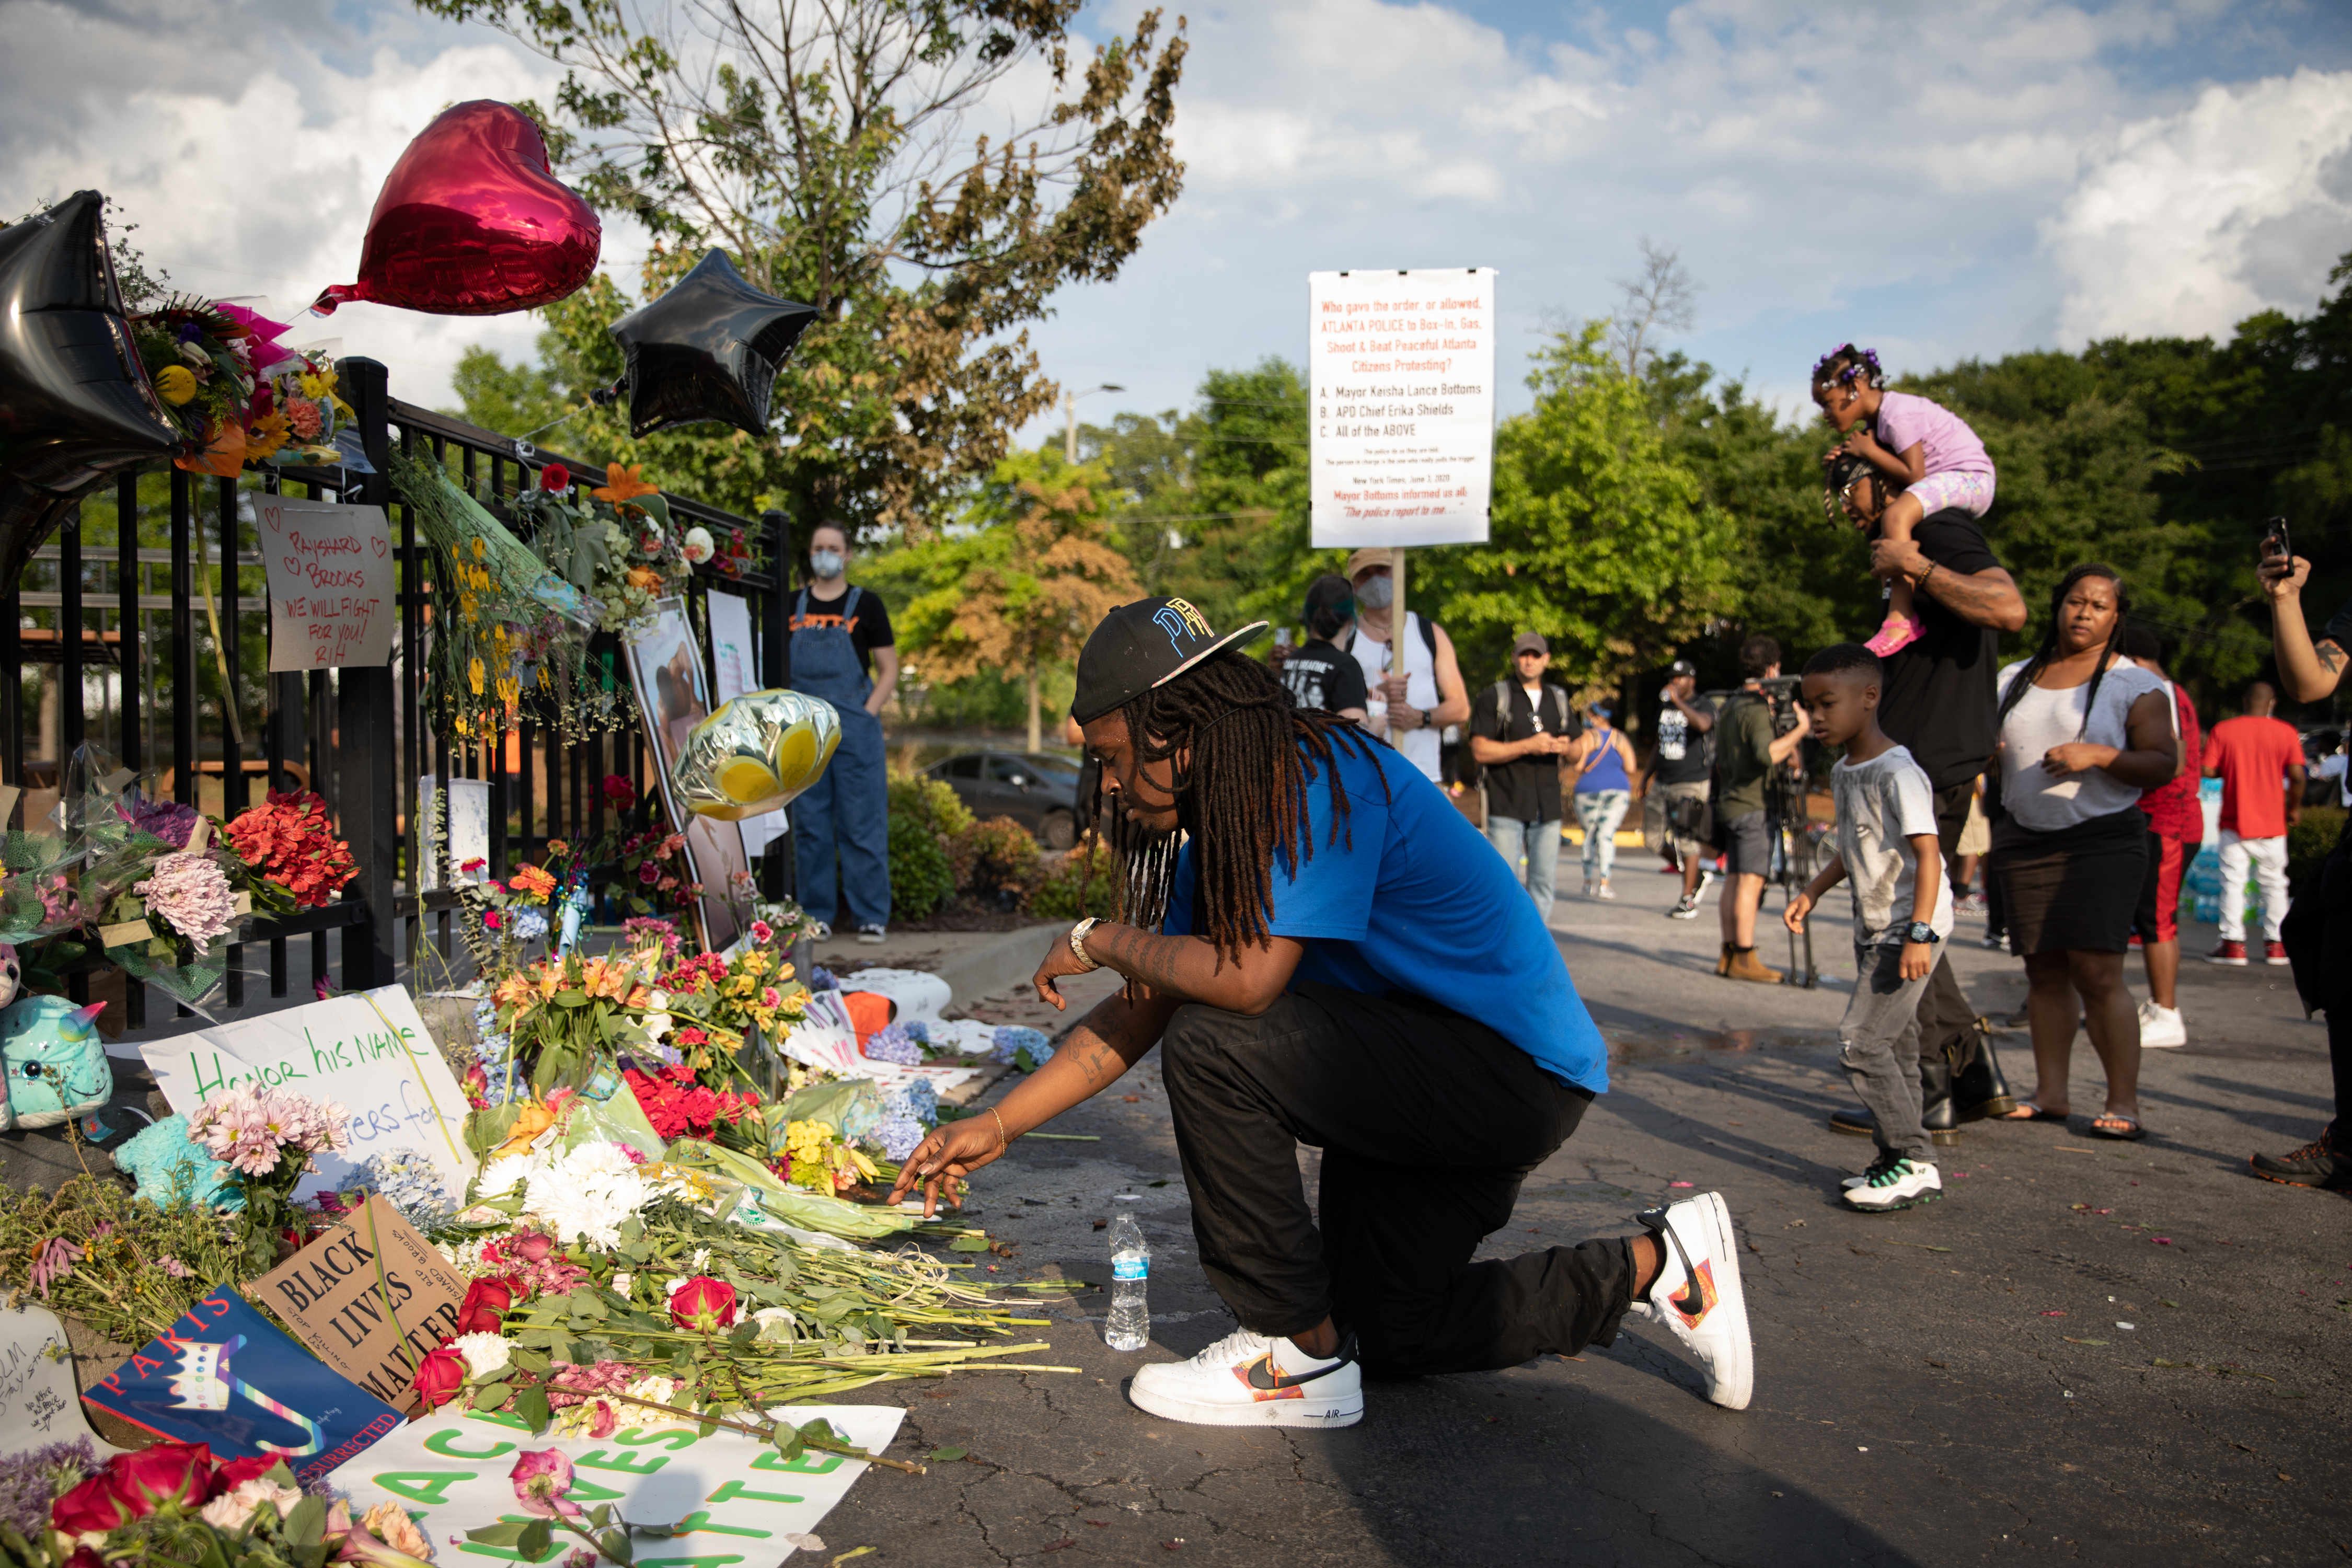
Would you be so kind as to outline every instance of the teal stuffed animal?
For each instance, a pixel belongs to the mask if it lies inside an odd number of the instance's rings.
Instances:
[[[113,1090],[112,1072],[94,1021],[105,1004],[77,1007],[69,999],[50,995],[23,996],[0,1011],[0,1067],[5,1067],[5,1107],[0,1113],[0,1127],[41,1128],[58,1124],[105,1103]]]

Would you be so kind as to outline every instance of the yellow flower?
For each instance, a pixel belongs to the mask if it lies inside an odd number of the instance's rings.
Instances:
[[[468,672],[471,691],[478,697],[483,691],[485,683],[485,668],[483,661],[478,657],[471,660]]]
[[[486,559],[487,548],[484,541],[478,536],[470,541],[471,552],[477,562]]]
[[[175,406],[183,405],[192,399],[197,389],[197,384],[192,372],[184,365],[166,365],[155,374],[154,381],[157,390],[166,402]]]
[[[256,422],[247,431],[246,458],[249,460],[262,460],[276,453],[291,438],[291,433],[284,416],[273,413]]]

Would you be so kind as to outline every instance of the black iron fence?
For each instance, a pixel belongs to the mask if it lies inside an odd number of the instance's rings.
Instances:
[[[542,856],[551,838],[593,843],[611,826],[603,780],[621,774],[643,799],[656,794],[653,757],[636,728],[571,742],[535,724],[491,740],[455,745],[420,722],[425,629],[434,597],[428,553],[389,482],[392,443],[436,458],[497,513],[550,462],[584,474],[592,466],[391,398],[383,364],[356,357],[338,362],[339,380],[374,474],[299,468],[215,479],[168,468],[127,477],[70,514],[0,609],[0,781],[23,789],[16,826],[37,827],[63,788],[66,761],[87,740],[116,753],[131,771],[154,773],[159,795],[229,818],[273,789],[310,787],[323,796],[359,868],[338,903],[252,924],[247,945],[266,946],[269,994],[288,995],[289,944],[308,936],[310,983],[331,979],[331,933],[341,931],[341,988],[383,985],[434,955],[453,965],[451,890],[419,891],[421,780],[467,778],[489,784],[489,873]],[[257,491],[384,507],[391,515],[399,621],[390,665],[268,675],[268,598],[250,495]],[[761,683],[784,685],[789,676],[782,573],[792,544],[784,514],[772,510],[754,521],[674,494],[665,497],[678,525],[743,531],[763,563],[731,577],[698,566],[688,587],[688,615],[711,668],[707,599],[714,592],[747,597]],[[772,897],[790,889],[791,840],[772,844],[761,881]],[[589,646],[625,690],[630,677],[616,637],[603,632]],[[244,1002],[246,947],[229,949],[229,1005]],[[125,996],[130,1026],[145,1023],[144,997],[134,984]],[[68,978],[77,1000],[89,1000],[88,972]]]

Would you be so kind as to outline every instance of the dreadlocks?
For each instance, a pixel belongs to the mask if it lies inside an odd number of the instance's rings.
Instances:
[[[1286,689],[1265,665],[1226,649],[1164,685],[1145,691],[1120,708],[1140,765],[1191,752],[1190,768],[1173,780],[1181,831],[1157,835],[1140,827],[1123,807],[1111,814],[1110,843],[1122,875],[1121,920],[1149,931],[1166,919],[1181,838],[1190,834],[1197,879],[1192,926],[1214,945],[1220,960],[1238,962],[1243,946],[1268,946],[1274,856],[1278,848],[1296,866],[1313,856],[1307,791],[1321,772],[1332,796],[1331,842],[1341,843],[1350,808],[1333,766],[1336,746],[1370,757],[1374,742],[1354,723],[1325,711],[1296,708]]]
[[[1996,719],[1996,731],[2037,678],[2055,658],[2059,643],[2061,616],[2065,600],[2075,586],[2086,578],[2098,577],[2111,582],[2114,587],[2117,610],[2100,659],[2094,668],[2085,690],[2084,710],[2085,726],[2095,709],[2096,694],[2106,668],[2118,649],[2118,643],[2130,612],[2129,595],[2117,571],[2102,563],[2083,563],[2068,571],[2053,591],[2044,633],[2038,648],[2011,680],[2001,701]]]

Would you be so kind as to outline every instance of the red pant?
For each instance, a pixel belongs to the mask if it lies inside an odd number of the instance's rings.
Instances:
[[[2143,884],[2134,920],[2134,929],[2144,942],[2171,942],[2178,939],[2177,916],[2183,878],[2188,865],[2199,849],[2199,843],[2158,833],[2152,829],[2147,834],[2147,851]]]

